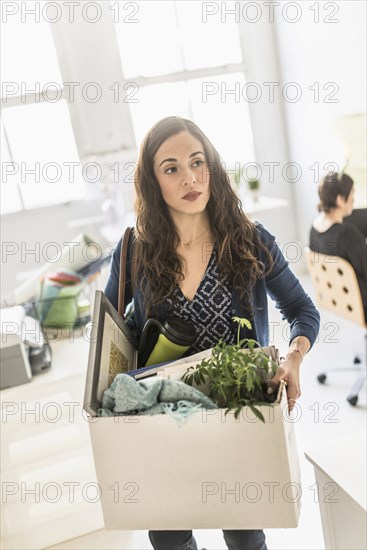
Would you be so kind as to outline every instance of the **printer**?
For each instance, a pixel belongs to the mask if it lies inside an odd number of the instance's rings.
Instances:
[[[15,306],[13,307],[0,309],[0,389],[4,389],[26,383],[31,381],[33,375],[43,371],[48,370],[51,366],[51,349],[48,343],[44,341],[43,335],[39,321],[32,317],[26,315],[25,309],[21,306]]]

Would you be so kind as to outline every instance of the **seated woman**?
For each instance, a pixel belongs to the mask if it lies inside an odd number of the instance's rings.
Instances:
[[[313,223],[310,233],[310,249],[316,252],[343,258],[349,262],[355,270],[360,288],[366,320],[367,320],[367,247],[365,239],[361,232],[354,225],[343,223],[343,219],[352,213],[354,198],[354,181],[346,174],[339,175],[333,171],[324,177],[320,183],[319,188],[320,202],[318,206],[320,213]]]

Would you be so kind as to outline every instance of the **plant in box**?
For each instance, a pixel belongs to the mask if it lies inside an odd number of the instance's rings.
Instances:
[[[255,340],[247,338],[240,340],[240,328],[244,326],[251,329],[251,323],[246,319],[235,317],[232,319],[238,323],[237,343],[233,345],[228,345],[221,339],[213,348],[211,357],[202,361],[195,367],[190,367],[184,375],[183,380],[186,384],[200,386],[204,384],[209,387],[208,396],[221,408],[225,408],[227,413],[233,409],[236,419],[244,406],[248,406],[259,419],[264,422],[264,418],[258,405],[269,405],[275,401],[276,391],[270,397],[267,393],[268,382],[276,372],[278,364],[260,348],[254,349],[259,345]]]

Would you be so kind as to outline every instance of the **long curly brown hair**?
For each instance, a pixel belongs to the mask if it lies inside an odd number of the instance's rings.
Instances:
[[[270,254],[259,238],[255,224],[249,220],[242,210],[240,200],[232,189],[229,178],[221,164],[220,157],[213,145],[196,124],[189,120],[173,116],[161,120],[153,126],[143,140],[135,175],[136,200],[135,205],[137,217],[134,246],[136,247],[137,271],[142,275],[141,286],[145,299],[147,316],[151,316],[154,308],[169,298],[174,299],[174,293],[178,282],[183,279],[182,264],[183,260],[176,251],[179,241],[179,236],[175,228],[154,173],[153,164],[155,155],[162,143],[172,136],[184,131],[188,132],[202,143],[210,176],[210,197],[207,207],[210,229],[217,252],[218,269],[223,282],[227,282],[238,292],[241,301],[251,313],[251,291],[257,279],[263,276],[271,269],[272,261]],[[260,261],[260,251],[262,251],[265,264]]]

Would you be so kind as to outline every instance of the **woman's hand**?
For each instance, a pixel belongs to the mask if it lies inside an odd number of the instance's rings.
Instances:
[[[293,351],[287,355],[287,357],[281,361],[275,374],[269,383],[268,393],[271,394],[279,385],[281,380],[287,381],[287,391],[288,407],[289,413],[294,408],[296,401],[301,396],[300,379],[300,365],[302,361],[302,355],[297,351]]]
[[[300,379],[300,366],[304,356],[310,348],[310,342],[305,336],[298,336],[291,342],[288,355],[282,360],[275,374],[269,383],[268,393],[272,394],[279,385],[280,381],[283,380],[287,382],[287,391],[288,407],[289,413],[294,407],[297,399],[301,396]]]

